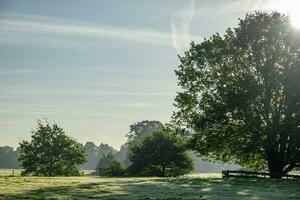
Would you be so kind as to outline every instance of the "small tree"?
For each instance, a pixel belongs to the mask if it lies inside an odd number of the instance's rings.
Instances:
[[[121,162],[117,160],[113,160],[108,166],[103,169],[102,170],[102,176],[113,177],[122,177],[126,175],[126,169],[122,164]]]
[[[140,145],[136,145],[131,148],[130,160],[133,164],[129,167],[129,171],[131,175],[148,176],[159,176],[163,177],[170,176],[177,176],[185,174],[190,172],[193,168],[193,162],[189,155],[184,143],[183,139],[180,138],[169,132],[165,131],[158,131],[160,132],[155,132],[150,136],[146,138]]]
[[[100,158],[96,168],[96,173],[97,171],[98,175],[103,176],[103,170],[109,166],[114,160],[116,160],[112,153],[108,153],[107,155],[104,155]]]
[[[108,153],[107,155],[103,155],[100,159],[98,163],[96,168],[96,172],[101,176],[124,176],[125,174],[126,169],[125,169],[120,161],[116,160],[112,153]]]
[[[34,131],[32,131],[32,141],[24,141],[20,143],[20,157],[19,159],[24,169],[23,174],[26,175],[31,174],[35,176],[70,176],[79,175],[79,165],[85,162],[84,156],[85,157],[83,148],[73,139],[67,136],[62,128],[61,128],[55,123],[51,125],[47,121],[44,125],[39,119],[38,124],[38,128]]]

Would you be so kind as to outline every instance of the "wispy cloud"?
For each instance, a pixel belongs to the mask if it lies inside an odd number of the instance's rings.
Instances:
[[[134,29],[120,27],[116,27],[98,26],[100,25],[81,22],[71,21],[56,18],[52,19],[48,17],[39,17],[41,16],[33,17],[34,16],[27,17],[23,15],[8,15],[8,17],[2,17],[0,20],[0,43],[26,44],[53,47],[90,47],[96,42],[100,40],[114,39],[162,46],[171,46],[172,37],[170,32],[165,32],[146,28]],[[180,36],[176,40],[185,40],[187,39]]]
[[[172,43],[178,54],[180,54],[187,50],[189,46],[191,41],[199,42],[203,41],[201,37],[196,37],[190,33],[190,29],[193,19],[197,17],[210,16],[219,16],[241,12],[249,12],[257,10],[264,10],[265,6],[272,0],[241,0],[225,1],[221,3],[217,4],[209,4],[206,6],[199,5],[201,4],[195,5],[195,0],[190,0],[190,1],[186,8],[174,13],[171,19],[170,25],[172,34]]]
[[[114,106],[121,107],[140,108],[146,108],[157,107],[158,105],[153,103],[145,102],[114,102],[116,103],[108,102],[104,102],[100,100],[102,99],[98,97],[95,97],[91,98],[86,98],[78,100],[70,101],[66,102],[64,105],[68,106],[71,105],[82,105],[87,104],[92,105],[90,104],[96,105],[111,106],[116,107]]]
[[[114,118],[124,118],[128,117],[128,115],[123,113],[106,113],[100,114],[102,113],[79,112],[73,111],[73,112],[62,110],[44,110],[46,109],[41,110],[33,109],[34,108],[26,109],[21,109],[21,108],[17,110],[0,110],[0,114],[16,114],[29,115],[52,116],[63,116],[82,117],[101,117],[105,118],[109,117]]]
[[[35,69],[10,69],[12,70],[8,69],[6,70],[4,69],[3,71],[3,69],[0,71],[0,75],[12,75],[27,74],[39,74],[45,72],[45,70]]]
[[[194,15],[197,16],[204,16],[208,15],[213,16],[219,16],[241,12],[249,12],[257,10],[263,10],[264,8],[271,0],[234,0],[230,1],[225,1],[216,5],[203,7],[199,7],[194,11]]]
[[[195,5],[194,0],[191,0],[190,3],[187,8],[175,14],[171,20],[172,41],[172,43],[178,54],[182,53],[182,52],[188,48],[191,41],[199,42],[203,39],[200,37],[196,37],[190,34],[190,26],[194,16],[194,9]]]
[[[124,103],[114,104],[122,107],[140,108],[150,108],[157,107],[158,105],[153,103],[143,102],[130,102],[128,103]]]
[[[17,111],[17,109],[0,109],[0,114],[13,113]]]
[[[31,106],[29,104],[16,102],[5,103],[1,103],[0,114],[17,114],[40,115],[54,115],[61,116],[59,115],[75,116],[82,115],[80,116],[99,117],[126,117],[125,113],[99,113],[93,109],[87,112],[87,110],[77,109],[80,108],[85,107],[88,105],[93,107],[98,108],[102,106],[109,107],[129,108],[140,109],[145,109],[152,108],[160,106],[151,102],[139,102],[131,101],[127,102],[119,101],[113,102],[101,101],[101,98],[90,98],[88,99],[75,100],[71,101],[66,101],[57,105],[49,105],[44,103]],[[80,105],[80,107],[75,108]]]

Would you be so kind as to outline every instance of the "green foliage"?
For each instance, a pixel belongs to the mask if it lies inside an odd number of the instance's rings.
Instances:
[[[151,136],[153,132],[160,131],[164,128],[163,124],[159,121],[155,121],[155,120],[152,121],[148,120],[144,120],[130,125],[130,130],[128,134],[126,135],[127,139],[127,142],[123,145],[121,147],[120,151],[117,155],[116,153],[116,158],[117,158],[123,162],[126,166],[130,166],[130,160],[129,162],[128,156],[130,153],[130,149],[134,146],[142,143],[142,142],[146,137]]]
[[[112,153],[108,153],[110,154],[104,155],[102,156],[99,161],[96,168],[96,173],[97,171],[98,175],[108,177],[118,177],[125,176],[126,170],[120,161],[116,160]]]
[[[111,177],[123,177],[125,176],[127,171],[125,167],[123,166],[121,162],[117,160],[113,160],[109,165],[102,170],[103,172],[102,171],[102,176]]]
[[[135,145],[142,143],[145,138],[149,136],[154,132],[160,131],[162,130],[164,126],[163,125],[160,121],[155,121],[143,120],[145,121],[138,122],[131,125],[130,126],[130,131],[126,136],[128,139],[127,143],[128,143],[129,148],[133,147]]]
[[[141,144],[136,145],[131,148],[130,160],[132,164],[129,168],[129,173],[133,175],[144,176],[159,176],[163,177],[168,176],[177,176],[189,173],[193,170],[193,163],[191,158],[190,158],[183,139],[178,137],[171,133],[166,131],[158,131],[160,132],[155,132],[151,135],[145,138]]]
[[[20,143],[20,157],[19,159],[24,169],[23,174],[26,175],[30,174],[36,176],[70,176],[79,175],[79,165],[85,162],[84,155],[84,149],[73,139],[67,136],[62,128],[61,128],[55,123],[51,125],[47,121],[44,125],[39,119],[38,124],[38,128],[34,131],[32,131],[32,141],[24,141]]]
[[[115,155],[116,159],[122,162],[125,166],[129,166],[130,164],[130,162],[128,158],[128,144],[126,143],[122,145],[121,145],[120,149]]]
[[[115,160],[116,160],[112,153],[108,153],[110,154],[104,155],[99,159],[96,169],[96,171],[99,170],[97,171],[101,170],[100,171],[99,175],[101,175],[102,168],[103,169],[107,167]]]
[[[214,159],[234,162],[258,170],[268,168],[271,173],[287,173],[299,163],[300,159],[300,67],[300,34],[290,26],[288,17],[275,12],[269,14],[258,12],[254,14],[248,14],[245,19],[240,20],[238,27],[233,30],[228,29],[223,37],[218,34],[215,34],[200,44],[192,43],[189,51],[185,53],[185,57],[180,57],[181,64],[176,72],[182,90],[175,99],[178,110],[173,117],[173,123],[178,130],[185,130],[180,133],[189,133],[191,147],[202,155]]]

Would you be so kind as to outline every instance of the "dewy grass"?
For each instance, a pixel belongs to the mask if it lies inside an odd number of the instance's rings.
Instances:
[[[165,199],[229,199],[300,199],[300,180],[282,180],[254,179],[250,178],[244,179],[238,178],[225,180],[218,178],[180,177],[182,178],[118,178],[84,177],[17,177],[0,177],[0,199]]]

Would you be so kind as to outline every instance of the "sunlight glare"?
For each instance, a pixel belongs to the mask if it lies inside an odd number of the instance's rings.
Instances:
[[[290,21],[292,26],[298,29],[300,29],[300,0],[271,0],[264,8],[268,10],[275,10],[280,12],[284,14],[286,14],[290,16]]]

